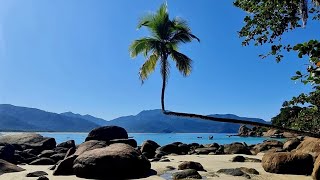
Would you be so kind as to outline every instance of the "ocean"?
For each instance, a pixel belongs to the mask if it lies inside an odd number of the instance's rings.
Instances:
[[[152,140],[156,142],[160,145],[165,145],[174,142],[190,143],[209,144],[215,142],[219,144],[228,144],[234,142],[244,142],[248,144],[248,145],[260,143],[269,138],[261,137],[250,137],[228,136],[235,134],[215,133],[129,133],[129,137],[131,137],[137,141],[138,145],[140,145],[146,140]],[[57,143],[60,143],[69,140],[75,140],[76,144],[83,143],[88,133],[66,133],[58,132],[60,133],[54,132],[40,132],[40,134],[47,137],[51,137],[55,138]],[[209,139],[209,136],[213,136],[213,139]],[[6,132],[1,134],[7,134]]]

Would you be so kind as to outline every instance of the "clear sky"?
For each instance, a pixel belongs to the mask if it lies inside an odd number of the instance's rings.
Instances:
[[[139,67],[144,61],[143,56],[133,60],[129,57],[128,47],[134,39],[148,35],[146,30],[137,31],[136,27],[139,17],[150,11],[155,11],[163,1],[159,0],[44,0],[0,0],[0,103],[39,108],[44,110],[58,113],[68,111],[84,114],[89,114],[109,120],[119,116],[135,114],[145,109],[160,109],[161,77],[158,69],[142,86],[138,78]],[[181,46],[181,51],[193,59],[193,73],[187,78],[183,78],[172,65],[171,73],[166,94],[166,106],[168,110],[206,114],[223,113],[232,113],[240,116],[257,117],[269,120],[278,113],[283,102],[300,93],[309,91],[311,87],[289,80],[296,70],[303,70],[306,60],[297,59],[295,55],[289,55],[282,63],[276,63],[274,59],[260,60],[258,55],[266,51],[267,47],[242,47],[237,32],[244,25],[243,20],[245,13],[233,6],[232,1],[194,0],[168,0],[170,17],[177,16],[187,19],[194,33],[201,39],[201,43],[195,42]],[[307,29],[293,33],[286,37],[292,41],[297,42],[315,37],[319,39],[318,26],[309,23]]]

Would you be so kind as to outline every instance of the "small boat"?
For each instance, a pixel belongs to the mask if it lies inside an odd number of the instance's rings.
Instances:
[[[213,138],[213,136],[209,136],[209,140],[212,140]]]

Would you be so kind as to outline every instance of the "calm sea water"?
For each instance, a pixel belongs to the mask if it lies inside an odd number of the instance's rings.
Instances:
[[[136,140],[139,146],[143,141],[148,140],[152,140],[156,142],[160,145],[165,145],[174,142],[193,143],[195,142],[201,144],[209,144],[215,142],[219,144],[226,144],[234,142],[246,142],[248,145],[253,144],[261,143],[262,141],[268,139],[261,137],[241,137],[235,136],[227,137],[231,134],[217,133],[129,133],[129,136]],[[47,137],[51,137],[55,138],[57,143],[60,143],[69,140],[75,140],[76,144],[81,144],[85,139],[88,133],[47,133],[41,132],[40,134]],[[208,136],[213,136],[213,140],[209,140]]]

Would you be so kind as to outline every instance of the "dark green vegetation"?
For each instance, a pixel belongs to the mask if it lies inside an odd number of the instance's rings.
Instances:
[[[184,76],[188,76],[191,72],[192,66],[191,67],[192,60],[187,56],[179,52],[179,45],[190,42],[195,39],[200,41],[196,36],[192,34],[191,30],[186,21],[182,19],[177,17],[170,20],[167,7],[167,5],[163,3],[157,12],[148,14],[141,18],[140,22],[138,24],[138,28],[145,27],[150,31],[151,35],[150,37],[147,37],[136,40],[131,44],[130,49],[130,53],[132,58],[134,58],[140,54],[144,55],[146,59],[145,63],[141,66],[139,73],[140,77],[143,83],[154,70],[155,70],[158,60],[160,64],[160,69],[163,81],[162,84],[161,100],[162,110],[165,111],[164,102],[164,96],[166,85],[168,78],[170,70],[170,64],[168,60],[169,56],[175,63],[177,68]]]
[[[308,94],[303,93],[289,101],[284,102],[279,114],[272,119],[272,124],[277,126],[290,128],[298,130],[319,133],[320,121],[320,95],[320,41],[316,37],[305,42],[293,42],[284,35],[300,29],[301,33],[309,20],[313,23],[319,23],[320,17],[320,13],[319,0],[287,0],[283,1],[279,0],[274,1],[262,0],[251,1],[249,0],[235,0],[234,5],[249,13],[244,19],[245,24],[239,32],[239,36],[244,39],[242,45],[246,46],[252,43],[256,46],[264,45],[270,47],[271,51],[259,57],[265,58],[273,55],[278,63],[285,58],[285,54],[292,53],[296,53],[297,57],[305,61],[308,66],[304,67],[302,71],[296,71],[296,73],[291,79],[300,81],[305,84],[310,84],[314,90]]]
[[[128,132],[151,133],[162,133],[181,132],[189,133],[193,132],[214,133],[236,133],[240,126],[236,124],[219,123],[208,121],[204,121],[197,119],[186,118],[171,116],[167,116],[162,113],[161,110],[153,110],[143,111],[136,115],[132,116],[124,116],[108,121],[88,115],[81,115],[70,112],[60,114],[48,112],[33,108],[21,107],[10,105],[0,105],[0,131],[47,131],[70,132],[87,132],[98,126],[113,125],[124,127]],[[238,116],[230,114],[222,115],[217,114],[209,116],[231,118],[241,120],[245,120],[263,123],[268,123],[261,119],[255,118],[238,117]]]

